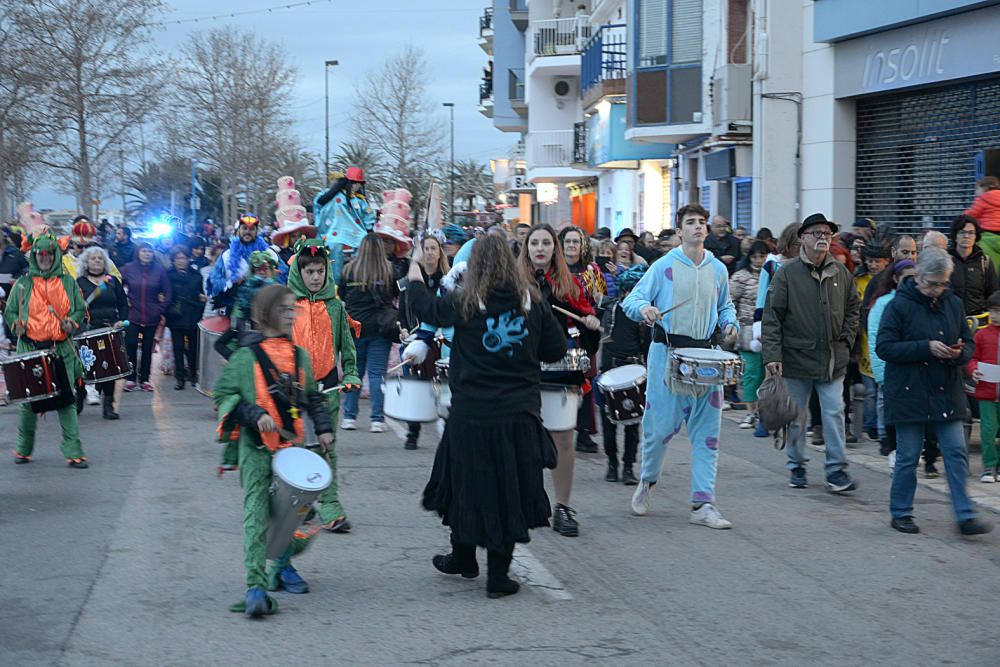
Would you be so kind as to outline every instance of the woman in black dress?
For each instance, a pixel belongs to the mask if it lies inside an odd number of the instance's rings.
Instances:
[[[77,279],[85,301],[88,305],[89,318],[88,329],[94,329],[112,326],[116,328],[124,328],[129,307],[127,298],[121,282],[108,272],[111,262],[106,252],[98,246],[93,246],[83,251],[77,261],[79,275]],[[97,390],[102,395],[103,419],[118,420],[120,415],[114,410],[114,396],[115,380],[97,384]],[[78,402],[78,410],[82,410],[82,402]]]
[[[487,596],[493,598],[516,593],[520,586],[507,575],[515,542],[529,542],[529,529],[546,526],[552,511],[543,484],[542,467],[555,467],[555,446],[540,420],[539,363],[560,360],[566,352],[566,340],[554,315],[503,239],[491,234],[475,243],[462,290],[436,298],[424,283],[417,250],[408,275],[410,283],[406,292],[410,311],[423,322],[440,327],[455,326],[449,378],[452,395],[450,414],[435,459],[433,470],[423,496],[424,508],[437,512],[451,529],[452,553],[434,557],[433,564],[441,572],[472,578],[479,574],[474,547],[486,547],[488,556]]]

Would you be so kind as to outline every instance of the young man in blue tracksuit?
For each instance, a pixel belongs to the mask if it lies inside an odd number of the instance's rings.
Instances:
[[[735,309],[729,297],[728,272],[725,265],[703,247],[708,231],[708,212],[698,204],[681,207],[676,218],[682,244],[654,262],[622,304],[625,314],[635,321],[643,321],[653,327],[653,339],[647,361],[647,405],[643,420],[641,480],[632,498],[632,510],[640,516],[649,511],[651,490],[659,478],[667,445],[686,423],[692,449],[691,476],[692,523],[718,529],[730,528],[732,524],[722,517],[715,505],[715,487],[723,396],[723,386],[699,387],[674,382],[669,375],[670,348],[694,347],[709,348],[716,329],[721,329],[727,342],[735,342],[739,328]]]

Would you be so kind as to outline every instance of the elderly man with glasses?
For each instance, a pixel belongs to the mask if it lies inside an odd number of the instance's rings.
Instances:
[[[773,278],[767,294],[762,321],[762,341],[764,361],[769,375],[782,375],[790,394],[806,414],[810,395],[815,389],[820,402],[826,449],[825,477],[827,491],[840,494],[855,490],[856,484],[846,472],[843,384],[852,347],[859,328],[859,301],[850,272],[828,252],[839,227],[819,212],[806,218],[797,233],[802,242],[799,256],[785,263]],[[790,475],[789,487],[807,488],[804,423],[800,420],[790,424],[787,452]]]

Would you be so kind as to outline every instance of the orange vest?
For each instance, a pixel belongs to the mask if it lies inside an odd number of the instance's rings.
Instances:
[[[67,338],[67,334],[61,329],[60,321],[68,316],[70,309],[70,299],[59,276],[47,278],[36,276],[32,278],[33,284],[31,296],[28,302],[27,317],[27,337],[36,341],[61,341]]]
[[[336,350],[334,350],[332,324],[326,302],[319,300],[300,299],[296,301],[297,314],[292,333],[292,342],[308,351],[316,381],[328,376],[336,364]]]
[[[269,338],[260,343],[263,350],[280,373],[288,373],[291,377],[295,372],[295,346],[285,338]],[[265,377],[259,364],[254,362],[254,376],[257,405],[266,411],[272,418],[278,427],[282,427],[281,415],[268,390],[269,383]],[[302,414],[292,414],[295,427],[295,438],[294,443],[284,441],[277,431],[259,434],[267,450],[274,451],[302,442],[304,438],[304,427]],[[305,380],[304,375],[296,379],[304,386]]]

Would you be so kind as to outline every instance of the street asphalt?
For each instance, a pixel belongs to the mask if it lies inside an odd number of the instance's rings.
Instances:
[[[255,622],[226,610],[245,594],[241,541],[241,494],[236,473],[217,480],[212,402],[194,391],[174,392],[171,378],[158,378],[157,393],[124,395],[121,422],[103,421],[98,408],[88,407],[80,419],[90,470],[68,470],[58,450],[58,424],[53,415],[42,421],[33,464],[15,466],[8,452],[0,462],[0,555],[5,570],[0,618],[0,664],[5,665],[536,665],[1000,665],[1000,645],[992,630],[1000,597],[1000,540],[995,534],[973,539],[958,537],[947,496],[922,484],[917,493],[916,518],[924,533],[911,537],[890,530],[887,506],[889,475],[870,442],[855,453],[875,463],[850,467],[861,488],[851,496],[834,496],[822,490],[822,454],[813,453],[808,490],[789,489],[783,455],[725,419],[717,504],[735,528],[725,532],[689,525],[688,441],[673,440],[649,516],[637,517],[630,513],[631,488],[605,482],[603,454],[579,455],[573,501],[582,530],[575,540],[543,528],[515,554],[514,575],[526,583],[519,595],[492,601],[485,597],[485,555],[479,552],[483,574],[476,580],[447,577],[432,569],[430,558],[448,547],[447,530],[417,503],[431,468],[437,436],[435,425],[426,426],[417,451],[404,451],[398,428],[381,435],[367,433],[367,400],[356,432],[339,432],[341,495],[355,530],[349,535],[321,534],[296,564],[313,589],[308,595],[278,594],[280,613]],[[12,447],[18,409],[0,408],[0,426]]]

